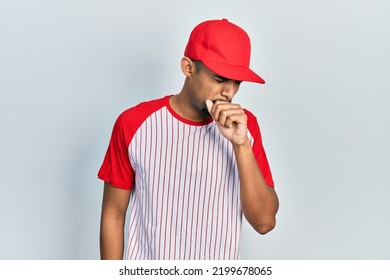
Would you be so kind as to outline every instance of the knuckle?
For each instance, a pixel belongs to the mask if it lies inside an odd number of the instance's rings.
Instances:
[[[221,116],[227,118],[225,117],[229,117],[229,115],[227,111],[221,111],[220,114]]]

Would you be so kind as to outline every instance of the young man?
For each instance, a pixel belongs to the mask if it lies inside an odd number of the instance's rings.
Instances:
[[[123,112],[116,121],[106,155],[98,177],[105,181],[101,222],[101,259],[122,259],[124,252],[127,259],[238,259],[239,249],[242,212],[255,231],[264,234],[273,229],[278,208],[278,199],[273,187],[273,180],[262,143],[260,131],[256,119],[251,113],[232,101],[242,81],[265,83],[262,78],[249,69],[250,51],[250,41],[246,31],[224,19],[206,21],[195,27],[190,36],[181,65],[186,80],[179,94],[165,97],[140,104]],[[124,225],[128,205],[129,215],[128,244],[124,247]]]

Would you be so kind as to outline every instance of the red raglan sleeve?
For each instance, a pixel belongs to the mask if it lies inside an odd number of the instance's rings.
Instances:
[[[98,178],[116,187],[128,190],[132,189],[134,178],[134,171],[130,163],[128,149],[133,133],[129,119],[128,111],[124,111],[117,119],[114,125],[110,141],[101,167],[98,173]]]
[[[251,112],[245,110],[248,117],[248,129],[252,138],[252,149],[254,153],[256,160],[265,179],[267,184],[271,187],[274,187],[274,183],[270,167],[267,158],[262,142],[261,132],[256,118]]]

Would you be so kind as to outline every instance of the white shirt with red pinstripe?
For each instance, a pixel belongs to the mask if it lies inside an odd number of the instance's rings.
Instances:
[[[125,252],[126,259],[237,259],[239,255],[240,236],[242,216],[239,195],[239,179],[236,162],[231,143],[220,134],[215,122],[211,119],[201,123],[188,121],[177,115],[169,105],[169,96],[160,99],[142,103],[123,112],[116,121],[106,155],[98,177],[120,188],[131,190],[128,215],[129,219],[128,240]],[[262,144],[260,132],[256,119],[250,112],[246,111],[248,118],[248,135],[251,139],[255,156],[268,185],[273,186],[272,176]]]

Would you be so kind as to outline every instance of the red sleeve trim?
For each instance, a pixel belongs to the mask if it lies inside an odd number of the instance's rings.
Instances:
[[[134,170],[130,162],[128,149],[131,141],[137,130],[142,124],[151,114],[165,106],[170,96],[166,96],[162,98],[141,103],[136,106],[129,109],[120,114],[115,123],[112,132],[111,139],[101,167],[98,173],[98,178],[111,184],[116,187],[128,190],[132,189],[134,181]]]
[[[252,113],[247,110],[244,110],[248,117],[248,129],[253,139],[252,149],[255,156],[256,160],[268,186],[274,187],[274,183],[271,171],[265,151],[262,142],[261,132],[256,117]]]

